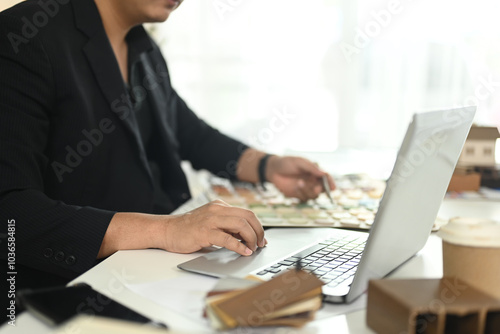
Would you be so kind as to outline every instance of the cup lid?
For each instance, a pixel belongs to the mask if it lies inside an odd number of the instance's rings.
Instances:
[[[444,241],[455,244],[476,247],[500,247],[500,223],[496,221],[486,219],[474,218],[459,217],[450,219],[449,223],[440,228],[438,234]]]

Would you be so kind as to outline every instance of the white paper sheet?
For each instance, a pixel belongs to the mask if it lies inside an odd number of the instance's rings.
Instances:
[[[175,278],[152,282],[137,284],[126,284],[127,288],[139,295],[153,301],[158,304],[183,315],[197,322],[203,321],[204,299],[208,291],[210,291],[216,283],[218,279],[200,275],[191,275],[187,274]]]

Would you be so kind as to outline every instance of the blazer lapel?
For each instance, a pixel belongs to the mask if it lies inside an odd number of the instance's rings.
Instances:
[[[110,111],[114,113],[123,124],[133,138],[140,157],[141,162],[149,175],[152,183],[152,178],[143,143],[137,125],[134,118],[133,107],[127,93],[117,61],[106,34],[97,8],[95,4],[92,0],[73,0],[73,6],[76,24],[79,29],[89,37],[88,43],[84,46],[83,51],[89,62],[91,68],[100,88],[110,107]]]
[[[133,108],[124,84],[121,73],[113,52],[106,35],[104,33],[91,37],[83,50],[101,90],[110,106],[110,110],[122,121],[131,132],[136,139],[140,139],[138,130],[133,118]]]

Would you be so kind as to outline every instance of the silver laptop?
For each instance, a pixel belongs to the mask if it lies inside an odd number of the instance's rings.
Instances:
[[[182,270],[218,277],[245,277],[252,275],[266,280],[298,265],[317,275],[324,281],[323,292],[326,301],[339,303],[352,301],[366,291],[369,279],[381,279],[416,254],[426,243],[459,156],[475,115],[475,107],[460,108],[415,114],[403,141],[373,224],[370,233],[337,229],[300,228],[274,229],[266,231],[267,246],[259,250],[249,257],[244,257],[226,249],[219,249],[177,266]]]

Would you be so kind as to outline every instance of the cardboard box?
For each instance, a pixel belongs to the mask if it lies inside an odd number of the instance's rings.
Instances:
[[[481,174],[474,172],[465,173],[459,172],[455,172],[452,176],[447,191],[461,192],[466,191],[478,191],[481,185]]]
[[[370,281],[368,290],[367,313],[367,325],[377,333],[390,334],[463,334],[473,334],[500,333],[500,301],[472,287],[456,278],[446,278],[440,279],[421,279],[399,280],[384,279]]]

